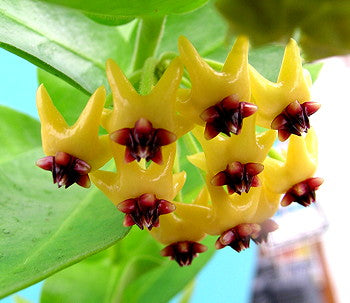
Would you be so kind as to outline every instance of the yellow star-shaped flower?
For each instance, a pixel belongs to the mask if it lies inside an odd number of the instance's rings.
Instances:
[[[92,171],[101,167],[112,157],[108,135],[99,136],[98,133],[101,119],[101,115],[105,102],[105,89],[101,87],[92,95],[80,116],[74,125],[69,126],[54,105],[48,93],[43,85],[38,88],[36,101],[41,123],[42,144],[44,152],[47,156],[55,156],[57,152],[64,152],[84,161],[90,166]]]
[[[176,203],[176,213],[181,219],[190,220],[198,227],[206,233],[212,235],[219,235],[231,228],[242,223],[251,222],[256,212],[258,204],[261,188],[254,188],[248,193],[240,195],[228,195],[222,187],[216,187],[210,184],[210,180],[207,179],[207,186],[210,196],[211,204],[209,204],[209,198],[207,201],[203,200],[199,202],[195,202],[191,204],[183,203]]]
[[[186,241],[198,242],[204,238],[206,234],[205,229],[203,229],[203,221],[205,221],[209,213],[209,207],[200,207],[201,200],[202,198],[200,193],[197,198],[193,202],[193,204],[189,204],[177,202],[174,202],[176,209],[173,213],[165,215],[160,217],[160,225],[158,228],[152,229],[151,234],[156,240],[165,245],[168,245],[172,243]],[[188,213],[184,212],[184,207],[191,210],[191,205],[195,205],[199,206],[197,210],[190,213],[194,214],[194,217],[191,217]]]
[[[268,190],[274,193],[283,194],[292,186],[302,181],[312,177],[316,171],[317,167],[317,138],[314,130],[312,127],[305,136],[294,136],[290,137],[285,162],[268,157],[264,163],[265,167],[264,172],[264,181]]]
[[[297,44],[292,38],[286,47],[277,82],[272,82],[266,79],[251,66],[249,67],[252,93],[252,101],[258,106],[257,119],[257,124],[266,128],[273,128],[279,130],[279,136],[282,141],[286,140],[291,133],[299,135],[303,132],[306,132],[309,127],[308,115],[309,116],[319,109],[319,104],[315,102],[310,102],[310,88],[312,83],[310,75],[302,66],[302,61]]]
[[[199,117],[203,111],[221,101],[225,98],[231,95],[235,95],[238,100],[249,102],[250,98],[250,86],[248,66],[248,51],[249,45],[247,37],[238,38],[227,58],[221,72],[216,71],[209,66],[200,56],[194,47],[185,37],[181,36],[179,39],[178,45],[181,59],[189,73],[191,79],[192,87],[191,91],[188,97],[179,107],[184,115],[188,116],[194,122],[200,125],[204,125],[204,121]]]
[[[174,174],[172,172],[175,154],[175,146],[169,146],[164,148],[164,152],[166,161],[161,165],[151,163],[147,169],[135,162],[129,163],[125,163],[122,156],[124,147],[112,142],[115,162],[117,169],[117,173],[106,171],[96,171],[91,174],[91,180],[119,209],[127,215],[124,223],[127,227],[136,223],[141,229],[145,226],[150,229],[159,224],[159,215],[165,214],[174,211],[175,208],[171,202],[182,188],[186,178],[185,172]]]
[[[238,135],[229,137],[220,135],[211,140],[205,140],[203,134],[203,128],[197,126],[193,131],[193,133],[202,146],[204,153],[195,154],[188,157],[191,162],[198,167],[207,171],[209,177],[213,177],[216,174],[226,168],[227,164],[237,161],[243,163],[247,163],[251,162],[256,163],[262,163],[266,157],[269,150],[273,144],[276,138],[276,131],[270,130],[256,135],[255,126],[255,114],[254,116],[247,118],[243,121],[243,125],[242,132]]]
[[[108,80],[112,90],[113,98],[113,110],[105,109],[102,120],[103,127],[110,133],[123,128],[132,128],[137,121],[142,118],[146,119],[151,122],[154,128],[162,128],[174,133],[178,138],[186,132],[183,125],[183,119],[176,113],[175,104],[177,96],[177,92],[182,78],[183,67],[179,58],[175,58],[171,63],[161,78],[148,95],[142,95],[138,94],[132,85],[115,62],[111,59],[107,61],[106,69]]]

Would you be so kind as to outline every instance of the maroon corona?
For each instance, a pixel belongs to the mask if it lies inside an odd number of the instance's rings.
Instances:
[[[215,186],[220,186],[227,185],[228,192],[229,194],[238,193],[239,195],[243,192],[248,192],[251,187],[256,187],[260,185],[260,182],[257,176],[263,169],[265,167],[259,163],[249,163],[243,164],[237,161],[230,164],[228,164],[225,170],[218,173],[212,178],[211,183]]]
[[[90,187],[90,180],[88,174],[91,169],[90,165],[85,162],[84,161],[64,152],[57,152],[55,156],[49,156],[39,159],[36,163],[37,166],[45,170],[48,170],[52,172],[53,182],[58,185],[59,188],[63,186],[67,188],[73,184],[76,183],[81,186],[86,188]]]
[[[152,161],[158,164],[162,164],[162,156],[161,147],[175,142],[177,138],[175,134],[167,130],[160,128],[154,128],[151,122],[144,118],[141,118],[135,123],[134,128],[126,128],[120,129],[110,134],[111,140],[119,144],[126,146],[125,155],[125,161],[128,163],[134,161],[134,160],[139,161],[143,158],[147,161]]]
[[[309,117],[313,114],[320,108],[320,104],[316,102],[307,102],[300,104],[297,100],[291,103],[272,121],[271,126],[272,129],[278,130],[278,136],[280,141],[284,141],[288,139],[291,134],[294,134],[300,136],[302,133],[307,132],[310,127]]]
[[[266,220],[260,224],[260,231],[257,237],[251,239],[257,244],[260,244],[266,242],[267,242],[268,236],[271,232],[273,232],[278,229],[278,224],[274,221],[272,219],[268,219]]]
[[[287,191],[282,200],[281,203],[282,206],[289,206],[292,202],[296,202],[305,207],[309,206],[312,203],[316,201],[316,196],[315,192],[323,182],[323,178],[316,177],[314,178],[309,178],[303,181],[296,184]]]
[[[199,253],[203,253],[207,250],[206,246],[196,242],[190,241],[180,241],[182,242],[177,242],[167,246],[162,250],[161,251],[161,255],[170,257],[171,260],[175,260],[181,267],[190,265],[195,257],[197,257]]]
[[[141,229],[147,228],[150,230],[154,227],[159,227],[159,216],[165,214],[172,213],[175,209],[175,205],[168,201],[161,199],[157,199],[154,194],[144,194],[139,197],[125,200],[117,205],[118,209],[122,212],[126,214],[124,221],[124,226],[131,226],[135,224]]]
[[[251,239],[257,244],[267,241],[268,234],[276,230],[278,226],[273,220],[269,219],[260,224],[252,223],[246,223],[240,224],[235,227],[224,232],[217,240],[215,244],[217,249],[221,249],[227,246],[229,246],[238,252],[240,252],[245,249],[249,248]]]
[[[233,95],[232,95],[225,98],[221,101],[203,111],[200,116],[203,121],[206,122],[205,133],[205,138],[209,140],[217,136],[221,132],[229,136],[232,134],[230,133],[236,134],[236,135],[240,133],[242,127],[243,119],[255,113],[257,109],[256,105],[246,102],[241,102]]]

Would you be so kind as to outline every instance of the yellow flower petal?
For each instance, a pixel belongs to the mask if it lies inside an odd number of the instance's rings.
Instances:
[[[184,172],[173,175],[172,172],[174,160],[175,146],[168,146],[164,148],[164,159],[166,159],[162,165],[151,163],[147,169],[140,166],[136,161],[129,163],[125,163],[123,156],[124,152],[122,146],[112,142],[112,148],[117,169],[116,173],[101,171],[97,171],[91,174],[91,181],[116,205],[127,199],[139,197],[143,194],[148,193],[154,194],[159,199],[163,199],[168,201],[172,201],[184,184],[187,175]]]
[[[314,130],[311,127],[306,136],[291,136],[289,143],[285,162],[279,161],[271,158],[267,158],[264,164],[265,166],[264,172],[266,185],[270,191],[277,193],[285,193],[289,188],[298,183],[313,176],[317,167],[317,138]]]
[[[276,83],[270,81],[266,79],[251,66],[249,67],[253,101],[258,107],[258,113],[257,124],[266,128],[270,128],[271,123],[276,116],[282,112],[284,108],[292,102],[297,101],[301,104],[310,100],[310,93],[311,79],[307,71],[304,71],[302,67],[302,62],[299,49],[295,41],[292,38],[286,47],[279,75],[278,79]]]
[[[182,110],[183,115],[188,117],[194,122],[200,125],[205,124],[199,116],[203,111],[221,101],[226,97],[235,94],[240,101],[249,102],[250,98],[250,85],[248,67],[248,49],[249,45],[247,37],[239,37],[233,47],[227,58],[223,68],[221,72],[213,70],[200,56],[194,47],[185,37],[181,36],[179,39],[178,45],[181,59],[190,75],[192,85],[192,89],[189,98],[178,107]]]
[[[153,125],[154,128],[163,128],[176,134],[179,138],[187,130],[182,130],[182,125],[177,121],[180,119],[176,113],[175,105],[177,93],[182,76],[183,68],[182,64],[179,58],[175,58],[171,63],[161,78],[156,85],[148,95],[139,95],[125,76],[117,64],[111,60],[107,60],[107,76],[112,90],[114,107],[113,110],[105,110],[102,121],[102,125],[110,133],[122,128],[130,128],[134,127],[135,122],[142,118],[149,120]]]
[[[64,119],[55,107],[44,86],[42,84],[37,91],[37,106],[41,123],[41,129],[42,141],[44,153],[48,156],[53,156],[58,152],[65,152],[86,162],[91,166],[93,171],[104,165],[111,157],[111,153],[109,145],[109,140],[108,136],[99,136],[98,134],[102,111],[105,101],[105,89],[101,87],[92,95],[83,111],[77,121],[73,126],[68,126]]]
[[[203,133],[203,128],[199,127],[194,128],[193,133],[197,139],[201,144],[205,154],[206,162],[206,166],[211,177],[226,168],[227,164],[237,161],[244,163],[252,162],[259,163],[264,161],[269,150],[273,144],[276,138],[276,131],[270,130],[256,136],[255,127],[255,115],[252,116],[245,119],[244,118],[242,132],[238,135],[233,135],[230,137],[220,135],[210,140],[205,140]],[[196,165],[203,169],[204,167],[201,154],[190,157],[191,161],[194,161]]]

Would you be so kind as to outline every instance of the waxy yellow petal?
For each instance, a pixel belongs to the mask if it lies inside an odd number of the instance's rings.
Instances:
[[[226,97],[235,94],[239,101],[249,102],[251,97],[248,64],[248,49],[249,45],[247,37],[239,37],[233,47],[227,58],[223,68],[221,72],[216,71],[209,66],[200,56],[194,47],[185,37],[181,36],[179,39],[178,45],[181,59],[189,73],[191,79],[192,87],[191,92],[188,99],[179,106],[183,115],[188,117],[197,124],[203,125],[204,123],[200,116],[203,111],[221,101]]]
[[[185,241],[189,241],[198,242],[202,240],[206,235],[201,228],[197,226],[195,222],[187,220],[184,220],[175,216],[173,213],[160,216],[159,220],[160,222],[160,226],[151,230],[150,233],[156,240],[165,245],[168,245],[176,242]]]
[[[127,199],[139,197],[143,194],[148,193],[154,194],[159,199],[163,199],[169,201],[173,200],[185,182],[186,176],[185,172],[178,173],[174,176],[172,173],[175,151],[175,146],[168,146],[164,148],[164,157],[165,161],[161,166],[152,162],[147,169],[142,167],[136,161],[126,164],[123,157],[124,153],[123,147],[113,142],[111,144],[117,169],[116,173],[101,171],[97,171],[91,174],[91,180],[99,189],[103,191],[110,200],[116,205]]]
[[[255,223],[259,224],[272,217],[277,211],[278,210],[281,197],[281,194],[271,192],[265,185],[264,178],[264,171],[260,177],[262,180],[262,186],[261,190],[258,204],[255,215],[253,217],[251,221],[251,223]]]
[[[266,128],[270,128],[271,123],[275,117],[281,113],[286,106],[295,101],[297,101],[301,104],[310,100],[310,93],[311,79],[307,71],[303,70],[302,65],[302,61],[299,49],[295,41],[292,38],[287,45],[285,51],[279,75],[277,82],[272,82],[266,79],[251,66],[249,67],[253,101],[258,107],[258,112],[257,124]]]
[[[154,128],[163,128],[176,134],[178,137],[184,134],[182,127],[178,121],[179,117],[176,113],[175,104],[177,96],[177,92],[182,78],[183,67],[179,58],[175,58],[171,63],[159,81],[148,95],[139,95],[132,86],[119,67],[113,60],[107,60],[107,75],[113,94],[113,102],[114,106],[113,110],[105,110],[102,121],[102,125],[110,133],[123,128],[133,128],[136,121],[142,118],[149,120],[153,125]]]
[[[288,149],[285,162],[270,158],[267,158],[264,163],[265,167],[264,171],[265,181],[266,185],[270,191],[277,193],[284,193],[292,186],[313,176],[317,168],[317,138],[314,130],[311,127],[306,136],[291,136],[289,140]]]
[[[242,132],[238,135],[233,135],[230,137],[219,135],[210,140],[206,140],[203,135],[204,129],[200,127],[193,128],[193,133],[197,139],[201,144],[205,154],[206,161],[206,165],[209,175],[212,176],[226,168],[227,164],[237,161],[243,163],[254,162],[259,163],[264,161],[269,150],[273,144],[276,138],[276,131],[270,130],[256,136],[255,127],[255,115],[252,116],[245,119],[244,118]],[[203,169],[204,167],[201,154],[195,156],[191,156],[191,161],[194,161],[196,165]]]
[[[54,156],[58,152],[65,152],[84,161],[90,165],[93,171],[102,166],[111,158],[111,154],[108,135],[100,136],[98,134],[100,124],[101,116],[105,101],[105,89],[101,87],[92,95],[83,111],[77,121],[73,126],[68,126],[64,119],[54,105],[44,86],[42,84],[37,91],[37,106],[41,123],[41,129],[42,141],[44,153],[48,156]]]

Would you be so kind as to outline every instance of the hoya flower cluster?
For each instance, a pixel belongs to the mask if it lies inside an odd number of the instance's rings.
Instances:
[[[259,243],[266,241],[269,233],[277,229],[277,224],[271,219],[280,204],[286,206],[294,202],[307,206],[315,201],[315,192],[323,180],[314,176],[317,164],[317,145],[315,131],[310,127],[309,116],[318,110],[320,104],[310,101],[311,77],[303,70],[299,50],[293,39],[287,45],[277,83],[267,80],[248,64],[248,41],[246,37],[238,37],[220,72],[211,68],[186,38],[180,36],[179,43],[180,56],[172,61],[158,82],[147,95],[140,95],[132,85],[115,62],[108,60],[106,71],[113,96],[113,109],[105,109],[105,89],[101,86],[91,97],[76,123],[69,127],[53,104],[43,85],[38,88],[37,104],[42,126],[41,131],[45,157],[37,161],[38,166],[52,172],[54,182],[67,188],[75,183],[84,187],[90,187],[90,179],[125,215],[124,225],[148,229],[152,236],[166,247],[160,253],[177,261],[180,266],[189,265],[197,254],[207,250],[200,242],[206,235],[217,235],[216,249],[230,246],[238,252],[248,247],[250,240]],[[188,155],[188,160],[205,173],[205,185],[194,201],[180,201],[176,199],[186,180],[186,172],[173,172],[177,140],[189,132],[193,134],[202,147],[203,152]],[[288,152],[278,159],[268,156],[269,152],[276,140],[277,136],[282,141],[288,140]],[[190,75],[191,89],[180,88],[184,67]],[[98,170],[113,157],[117,172]],[[108,135],[99,136],[100,125],[108,131]],[[256,126],[265,127],[265,132],[257,133]]]

